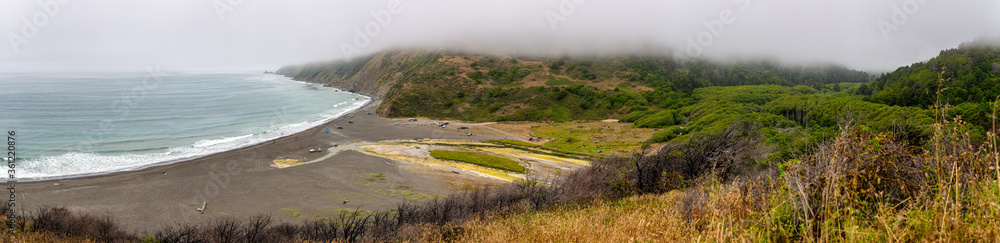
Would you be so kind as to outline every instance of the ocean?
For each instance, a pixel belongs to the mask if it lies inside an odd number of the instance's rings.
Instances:
[[[178,162],[259,143],[315,127],[358,108],[370,101],[369,97],[314,84],[295,81],[283,76],[271,74],[193,73],[160,72],[150,69],[146,72],[124,73],[0,73],[0,130],[15,131],[17,160],[16,175],[19,180],[36,180],[74,177],[145,168],[154,165]]]

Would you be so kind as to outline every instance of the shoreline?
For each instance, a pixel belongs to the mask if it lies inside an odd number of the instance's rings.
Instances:
[[[363,104],[344,111],[333,116],[317,121],[317,125],[309,127],[297,132],[261,141],[227,149],[194,156],[190,157],[156,162],[123,169],[108,171],[56,176],[46,177],[18,178],[14,178],[16,182],[21,183],[47,182],[78,179],[100,177],[120,173],[124,173],[140,171],[148,169],[180,163],[184,163],[190,161],[222,153],[225,153],[263,144],[291,136],[296,136],[300,133],[305,132],[320,127],[329,125],[334,121],[338,119],[377,103],[375,97],[358,92],[353,93],[369,98]],[[309,84],[318,84],[309,82],[296,80],[289,78],[291,81]],[[341,88],[336,89],[343,91]]]

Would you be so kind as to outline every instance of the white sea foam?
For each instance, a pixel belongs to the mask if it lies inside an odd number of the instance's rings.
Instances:
[[[208,147],[216,145],[235,142],[252,137],[255,134],[247,134],[247,135],[217,139],[201,140],[194,143],[193,147],[197,148],[201,148]]]

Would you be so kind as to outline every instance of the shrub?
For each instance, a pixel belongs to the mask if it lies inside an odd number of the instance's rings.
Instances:
[[[816,153],[788,163],[789,173],[787,184],[789,190],[800,192],[791,194],[790,199],[796,206],[797,224],[807,231],[799,233],[812,238],[842,237],[836,231],[849,227],[857,221],[870,221],[866,217],[881,215],[898,210],[901,218],[908,210],[907,220],[916,220],[914,228],[896,229],[909,231],[910,241],[923,237],[964,241],[963,228],[971,226],[960,218],[969,217],[970,204],[975,204],[962,198],[972,197],[984,179],[993,179],[996,174],[995,161],[988,161],[998,154],[994,151],[986,157],[989,146],[979,147],[971,145],[969,134],[963,132],[964,121],[946,122],[934,124],[935,133],[929,149],[911,146],[903,135],[905,131],[877,132],[865,126],[854,127],[847,125],[836,139],[820,146]],[[942,218],[923,223],[919,218],[928,215]]]
[[[679,126],[672,126],[665,129],[656,132],[652,135],[648,141],[650,143],[659,143],[668,142],[675,138],[679,137],[687,131]]]
[[[696,136],[687,141],[667,143],[649,154],[644,150],[628,157],[614,157],[596,161],[590,167],[584,168],[570,175],[565,186],[566,195],[571,195],[575,198],[619,198],[636,194],[660,193],[685,187],[695,180],[707,176],[724,180],[741,171],[745,166],[763,158],[768,149],[761,144],[762,135],[757,131],[761,126],[745,122],[735,122],[720,133]],[[587,183],[605,183],[605,185]]]
[[[562,78],[560,79],[551,79],[545,82],[546,85],[554,86],[561,85],[566,85],[570,86],[579,85],[583,85],[582,83],[568,80],[569,79]]]
[[[125,241],[134,238],[118,226],[116,222],[107,216],[99,217],[87,214],[80,215],[75,214],[64,208],[60,207],[54,208],[41,208],[34,214],[21,219],[25,224],[20,227],[25,231],[35,231],[48,232],[62,237],[81,236],[103,242]]]
[[[559,60],[552,62],[549,66],[549,68],[555,71],[561,68],[563,64],[564,66],[566,62],[564,59],[559,59]]]
[[[650,114],[642,117],[635,121],[635,126],[642,128],[657,128],[675,125],[679,124],[683,121],[683,117],[675,110],[665,110]]]
[[[806,191],[811,193],[808,197],[813,211],[822,210],[827,207],[847,207],[862,208],[866,205],[873,205],[876,200],[899,204],[909,198],[926,194],[928,180],[925,174],[926,162],[921,159],[920,150],[909,146],[905,141],[887,132],[873,132],[865,126],[848,130],[831,142],[821,146],[817,153],[792,162],[790,166],[792,171],[800,181],[800,186],[805,187]]]
[[[634,163],[635,171],[633,182],[636,190],[640,192],[661,192],[682,187],[692,180],[708,175],[724,180],[736,173],[746,165],[763,158],[768,149],[761,144],[762,135],[758,131],[760,125],[739,121],[731,124],[721,133],[710,134],[692,137],[689,141],[682,143],[669,143],[657,150],[655,154]]]
[[[469,78],[476,81],[482,80],[485,76],[482,72],[478,71],[467,74]]]

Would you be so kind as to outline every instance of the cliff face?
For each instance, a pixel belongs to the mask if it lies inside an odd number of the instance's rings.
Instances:
[[[385,100],[402,75],[417,71],[425,65],[437,59],[438,53],[427,51],[407,51],[391,50],[377,53],[373,55],[346,60],[285,66],[279,69],[276,73],[301,81],[325,84],[335,87],[372,96],[379,100]],[[380,113],[387,108],[388,104],[384,101],[379,109]]]

